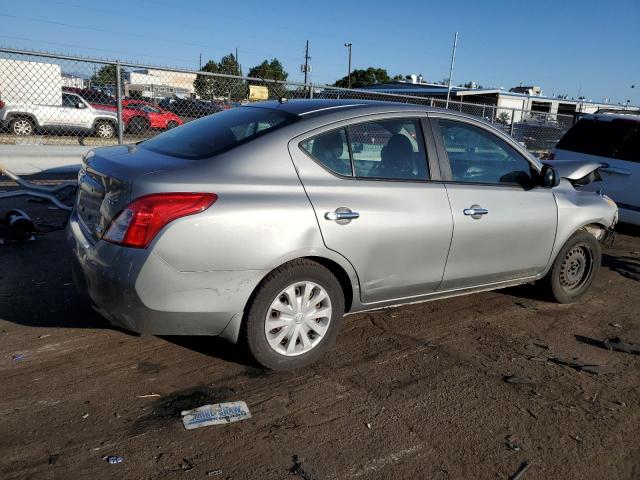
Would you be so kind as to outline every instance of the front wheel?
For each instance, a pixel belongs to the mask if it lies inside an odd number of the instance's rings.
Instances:
[[[590,287],[601,264],[601,248],[599,243],[593,235],[583,231],[578,231],[568,240],[559,252],[550,271],[542,281],[542,285],[552,298],[561,303],[572,303],[585,294]]]
[[[258,363],[268,368],[276,370],[288,370],[303,367],[315,361],[330,348],[339,330],[344,312],[344,294],[337,278],[325,267],[311,260],[299,259],[288,263],[274,270],[261,282],[247,308],[244,329],[246,343],[250,353]]]
[[[102,122],[98,122],[95,127],[95,135],[100,138],[113,138],[116,133],[115,126],[112,122],[104,121]]]
[[[172,120],[167,123],[166,128],[168,130],[175,128],[180,125],[178,123],[178,122]]]

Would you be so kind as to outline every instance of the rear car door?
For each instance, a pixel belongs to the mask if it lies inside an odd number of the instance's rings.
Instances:
[[[431,118],[440,157],[446,159],[442,168],[453,217],[454,233],[442,284],[439,290],[449,290],[486,285],[533,276],[542,272],[548,263],[554,243],[557,224],[557,207],[552,190],[535,186],[537,167],[506,138],[483,124],[470,119],[442,115]]]
[[[440,178],[431,136],[427,148],[423,131],[427,119],[416,116],[375,116],[365,119],[345,121],[313,131],[291,140],[289,149],[305,189],[314,209],[326,246],[342,255],[353,265],[359,278],[362,302],[366,304],[414,297],[434,291],[441,283],[452,233],[451,214],[444,185],[429,180]]]

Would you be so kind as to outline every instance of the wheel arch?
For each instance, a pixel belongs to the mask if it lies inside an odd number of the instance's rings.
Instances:
[[[6,119],[7,124],[16,119],[26,118],[33,122],[33,123],[36,128],[41,127],[35,115],[30,113],[22,112],[8,112]]]
[[[315,252],[310,254],[293,256],[282,261],[264,274],[256,284],[246,301],[242,313],[234,315],[219,336],[233,343],[237,343],[239,338],[241,329],[245,321],[246,313],[247,308],[253,300],[265,278],[275,270],[290,262],[301,259],[311,260],[321,265],[326,268],[335,275],[343,291],[345,299],[345,314],[350,311],[359,297],[359,285],[356,273],[349,264],[345,265],[346,260],[342,261],[337,258],[329,258],[335,256],[328,252],[324,256]]]

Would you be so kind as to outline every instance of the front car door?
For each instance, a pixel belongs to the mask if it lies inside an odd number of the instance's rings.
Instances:
[[[429,181],[439,176],[435,150],[429,134],[429,148],[425,146],[424,128],[428,129],[426,117],[415,116],[379,116],[342,122],[315,130],[291,140],[289,149],[305,189],[314,209],[326,246],[342,255],[352,264],[359,278],[362,304],[372,304],[416,297],[436,290],[441,282],[452,234],[452,219],[444,184]]]
[[[552,190],[537,186],[538,166],[519,150],[518,146],[507,137],[478,121],[444,114],[433,115],[431,123],[440,157],[445,159],[442,168],[453,217],[454,234],[440,291],[488,285],[535,276],[543,272],[549,261],[555,239],[557,223],[557,207]]]

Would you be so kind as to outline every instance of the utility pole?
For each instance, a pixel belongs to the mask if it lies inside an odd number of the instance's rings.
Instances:
[[[307,83],[309,68],[309,63],[308,63],[311,57],[309,55],[309,42],[308,39],[306,42],[305,53],[304,76],[304,84],[308,84]]]
[[[455,57],[457,45],[458,37],[458,32],[455,32],[453,48],[451,62],[449,75],[448,82],[448,86],[446,102],[445,108],[448,108],[448,106],[450,98],[451,89],[452,75],[453,70],[455,61]]]
[[[350,76],[351,71],[351,67],[352,49],[352,43],[345,43],[344,46],[348,48],[349,51],[348,56],[348,88],[351,88],[351,74]]]
[[[200,52],[199,57],[199,68],[201,71],[202,67],[202,55]]]

